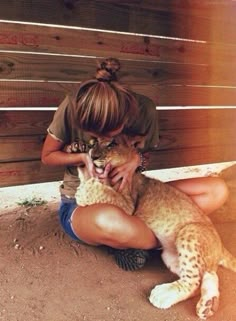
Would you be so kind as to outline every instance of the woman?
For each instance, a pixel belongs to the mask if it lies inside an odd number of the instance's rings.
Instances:
[[[150,229],[140,220],[134,216],[129,216],[119,208],[108,204],[97,204],[86,207],[77,207],[74,196],[79,183],[77,175],[76,166],[83,163],[89,170],[92,176],[97,176],[92,163],[87,153],[64,153],[64,147],[78,140],[88,144],[94,139],[100,137],[111,138],[123,133],[130,136],[141,135],[145,137],[145,144],[141,150],[144,154],[135,151],[132,160],[124,166],[111,169],[107,168],[103,176],[109,176],[113,184],[120,181],[120,190],[132,180],[132,176],[138,168],[144,170],[147,164],[145,153],[158,145],[159,138],[157,113],[154,104],[149,98],[129,91],[117,82],[116,74],[120,67],[119,60],[110,57],[102,63],[97,70],[95,78],[82,83],[74,95],[66,97],[56,112],[53,120],[48,129],[48,134],[43,147],[42,156],[42,163],[49,165],[62,165],[66,167],[63,183],[61,187],[61,206],[59,212],[60,221],[65,231],[74,239],[92,245],[106,245],[116,249],[139,249],[146,250],[155,248],[160,244]],[[217,176],[174,181],[169,183],[190,196],[197,205],[207,214],[211,213],[222,205],[226,200],[228,192],[225,182]],[[144,263],[146,256],[145,251],[144,256]]]

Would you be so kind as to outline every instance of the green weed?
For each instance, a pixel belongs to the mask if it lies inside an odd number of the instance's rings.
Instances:
[[[27,207],[33,207],[37,206],[44,205],[48,202],[44,200],[41,198],[33,197],[31,198],[27,198],[21,201],[17,202],[17,205]]]

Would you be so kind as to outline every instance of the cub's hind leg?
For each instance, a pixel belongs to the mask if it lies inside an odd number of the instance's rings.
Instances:
[[[163,255],[163,259],[168,268],[172,271],[178,273],[179,279],[171,283],[164,284],[156,286],[151,292],[150,299],[149,297],[151,303],[158,308],[165,309],[170,307],[175,304],[188,298],[194,295],[198,289],[200,285],[201,277],[201,271],[197,265],[197,253],[195,253],[196,246],[192,241],[189,245],[188,242],[189,235],[188,230],[185,226],[185,231],[181,231],[177,236],[175,244],[175,251],[167,249],[164,249]],[[176,259],[172,258],[174,253],[176,253]],[[172,255],[169,255],[170,251]],[[186,246],[188,243],[188,247]]]
[[[217,272],[205,272],[202,279],[201,290],[201,297],[197,305],[196,310],[198,316],[202,319],[206,319],[206,318],[211,316],[217,311],[219,303],[219,284],[218,277],[216,273]]]
[[[218,267],[219,260],[222,255],[222,246],[220,238],[215,229],[211,224],[196,223],[195,224],[191,224],[183,228],[178,235],[177,246],[180,255],[184,260],[180,259],[180,266],[186,264],[188,265],[190,261],[194,262],[193,271],[197,272],[196,274],[200,273],[201,277],[201,296],[196,308],[196,312],[200,319],[205,319],[213,315],[217,311],[219,303],[219,284],[218,277],[216,272]],[[189,269],[188,273],[192,278],[191,273]]]
[[[149,299],[152,304],[156,307],[162,309],[166,309],[177,303],[185,300],[195,295],[198,290],[200,284],[201,278],[201,274],[198,270],[194,269],[194,262],[190,262],[187,267],[180,264],[179,274],[180,278],[174,282],[158,285],[152,290]],[[174,268],[170,270],[178,269]],[[194,273],[191,271],[194,270]]]
[[[189,224],[180,230],[177,236],[175,243],[178,257],[179,267],[179,280],[171,283],[156,286],[152,291],[150,297],[150,302],[156,307],[165,309],[196,294],[200,286],[201,280],[204,273],[208,268],[216,267],[214,255],[211,258],[211,253],[212,249],[210,248],[213,242],[217,243],[217,236],[211,230],[210,226],[199,224]],[[197,314],[199,311],[199,316],[202,317],[202,313],[197,308]],[[172,271],[171,262],[166,262],[170,267]],[[208,303],[204,300],[205,303],[199,305],[203,306]],[[205,306],[204,312],[206,310]]]

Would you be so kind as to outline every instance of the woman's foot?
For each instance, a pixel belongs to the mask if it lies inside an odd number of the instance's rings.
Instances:
[[[148,250],[136,249],[116,249],[108,247],[108,253],[114,256],[116,262],[118,266],[124,270],[128,271],[132,271],[137,270],[143,267],[146,263],[150,256],[149,252]]]

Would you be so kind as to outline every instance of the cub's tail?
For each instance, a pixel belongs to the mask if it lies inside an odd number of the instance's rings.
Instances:
[[[219,263],[219,265],[223,266],[224,267],[233,271],[234,272],[236,272],[236,257],[235,257],[225,248],[223,248],[223,254],[222,258]]]

